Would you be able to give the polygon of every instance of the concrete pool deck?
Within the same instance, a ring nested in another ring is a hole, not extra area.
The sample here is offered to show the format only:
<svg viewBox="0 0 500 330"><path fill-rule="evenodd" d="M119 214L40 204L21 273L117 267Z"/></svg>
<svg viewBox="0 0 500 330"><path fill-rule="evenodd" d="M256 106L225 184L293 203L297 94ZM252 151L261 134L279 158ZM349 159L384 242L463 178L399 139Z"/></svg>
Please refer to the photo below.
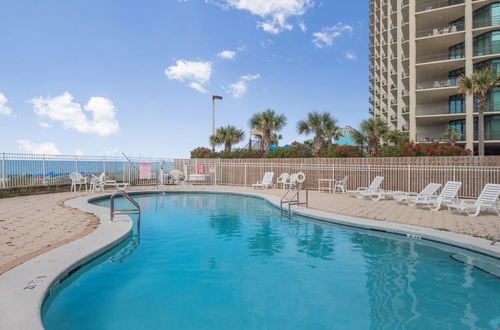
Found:
<svg viewBox="0 0 500 330"><path fill-rule="evenodd" d="M91 195L83 192L73 193L65 192L0 199L0 274L40 254L89 234L97 227L98 221L94 215L65 206L63 201L81 196ZM387 200L377 202L349 197L341 194L332 194L310 190L310 208L340 215L377 220L383 222L416 226L435 229L445 232L451 232L485 238L500 237L500 217L490 213L474 218L461 214L452 214L445 210L434 212L422 208L418 209ZM242 187L176 185L178 186L168 186L166 190L181 191L203 190L236 192L249 192L281 197L284 191L279 189L262 190ZM155 190L157 187L132 187L133 191L150 190Z"/></svg>

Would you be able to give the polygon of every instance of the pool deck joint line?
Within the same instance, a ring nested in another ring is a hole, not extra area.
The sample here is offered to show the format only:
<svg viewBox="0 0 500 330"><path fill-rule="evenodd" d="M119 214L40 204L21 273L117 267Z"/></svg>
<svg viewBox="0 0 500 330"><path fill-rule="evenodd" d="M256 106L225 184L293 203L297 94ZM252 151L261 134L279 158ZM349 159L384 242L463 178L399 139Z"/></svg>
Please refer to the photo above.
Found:
<svg viewBox="0 0 500 330"><path fill-rule="evenodd" d="M91 260L112 248L127 238L132 230L133 223L129 216L120 216L113 223L109 219L109 209L88 202L111 195L107 194L80 197L66 201L64 205L97 215L100 221L99 225L96 230L84 237L49 251L30 260L0 275L0 329L43 329L41 317L41 309L44 301L53 286L66 274L82 264ZM496 258L500 258L500 244L493 245L487 240L467 235L404 224L373 220L357 217L347 216L319 210L294 207L293 212L298 215L351 227L379 231L406 236L415 239L423 239L463 248ZM184 192L227 193L236 194L264 199L279 208L280 196L267 194L257 190L253 191L207 189L179 187L167 190L167 193ZM158 189L131 192L131 194L159 193Z"/></svg>

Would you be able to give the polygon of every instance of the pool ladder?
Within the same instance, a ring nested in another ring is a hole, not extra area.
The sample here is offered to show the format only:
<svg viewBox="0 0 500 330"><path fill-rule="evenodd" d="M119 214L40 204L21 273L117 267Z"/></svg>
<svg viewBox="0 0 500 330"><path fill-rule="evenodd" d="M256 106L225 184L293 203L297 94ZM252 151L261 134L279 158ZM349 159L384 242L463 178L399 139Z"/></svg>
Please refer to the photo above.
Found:
<svg viewBox="0 0 500 330"><path fill-rule="evenodd" d="M294 205L299 206L304 204L307 209L308 205L308 192L307 188L302 187L302 185L298 185L300 186L294 186L290 187L287 191L282 197L280 201L280 210L283 215L284 205L288 203L288 215L291 215L291 206ZM301 202L300 197L301 190L305 192L305 201ZM292 192L294 192L290 199L286 199L286 197Z"/></svg>
<svg viewBox="0 0 500 330"><path fill-rule="evenodd" d="M113 221L115 215L121 215L126 214L128 215L133 214L137 214L139 218L141 213L140 206L128 193L121 189L118 189L111 195L110 200L110 220ZM115 199L118 195L119 196L126 198L135 208L129 209L115 209Z"/></svg>

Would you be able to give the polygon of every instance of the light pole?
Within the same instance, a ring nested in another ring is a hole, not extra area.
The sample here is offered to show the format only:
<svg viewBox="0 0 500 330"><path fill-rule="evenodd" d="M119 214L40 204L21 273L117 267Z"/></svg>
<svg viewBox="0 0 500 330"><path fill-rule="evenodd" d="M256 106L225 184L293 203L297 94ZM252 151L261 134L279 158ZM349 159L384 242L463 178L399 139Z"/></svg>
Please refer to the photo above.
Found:
<svg viewBox="0 0 500 330"><path fill-rule="evenodd" d="M215 101L218 100L223 100L223 96L213 95L212 98L212 135L215 135ZM212 148L214 152L215 150L215 145L212 145Z"/></svg>

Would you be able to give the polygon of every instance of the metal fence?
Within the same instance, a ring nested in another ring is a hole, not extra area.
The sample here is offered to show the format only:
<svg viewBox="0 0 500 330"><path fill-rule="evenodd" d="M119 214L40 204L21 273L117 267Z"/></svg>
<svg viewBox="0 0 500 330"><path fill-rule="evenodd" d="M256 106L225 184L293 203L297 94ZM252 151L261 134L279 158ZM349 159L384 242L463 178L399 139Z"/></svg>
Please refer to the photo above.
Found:
<svg viewBox="0 0 500 330"><path fill-rule="evenodd" d="M459 193L461 197L477 197L486 183L500 183L500 166L465 166L443 165L385 165L336 163L332 159L332 163L292 162L271 161L267 162L256 162L240 160L236 161L213 159L192 159L190 160L175 160L176 167L189 173L196 173L202 168L212 167L216 170L210 174L208 170L203 170L207 177L205 183L236 186L248 186L261 180L265 172L275 172L274 180L283 173L296 173L300 171L306 174L306 186L310 189L318 189L318 179L333 179L340 180L345 176L349 176L348 189L355 189L369 184L375 176L384 176L384 181L381 189L400 191L419 192L429 183L440 183L444 185L447 181L459 181L463 183L462 187Z"/></svg>
<svg viewBox="0 0 500 330"><path fill-rule="evenodd" d="M155 184L159 175L161 165L167 171L173 168L173 160L165 158L145 158L131 157L133 158L104 156L97 157L91 156L75 156L2 153L0 155L0 189L69 184L71 181L69 177L70 173L74 172L78 172L85 176L98 175L104 172L107 179L112 179L133 184ZM139 174L140 170L140 165L145 163L150 164L151 174L148 179L140 178Z"/></svg>
<svg viewBox="0 0 500 330"><path fill-rule="evenodd" d="M181 170L191 183L248 186L261 180L265 172L270 171L274 172L276 178L283 173L295 173L301 171L305 173L307 188L318 189L318 179L333 179L340 180L345 176L349 176L348 189L355 189L361 186L366 186L378 175L386 177L381 187L387 190L410 191L419 191L431 182L444 184L448 181L461 181L463 185L459 195L463 197L477 197L486 183L500 183L500 157L443 157L383 158L321 159L315 158L307 159L190 159L105 157L44 155L0 153L0 189L68 184L72 181L68 178L71 172L79 172L85 176L98 175L104 172L107 178L130 183L136 185L154 185L158 183L161 166L166 174L173 169ZM151 172L147 179L140 177L140 165L148 164Z"/></svg>

